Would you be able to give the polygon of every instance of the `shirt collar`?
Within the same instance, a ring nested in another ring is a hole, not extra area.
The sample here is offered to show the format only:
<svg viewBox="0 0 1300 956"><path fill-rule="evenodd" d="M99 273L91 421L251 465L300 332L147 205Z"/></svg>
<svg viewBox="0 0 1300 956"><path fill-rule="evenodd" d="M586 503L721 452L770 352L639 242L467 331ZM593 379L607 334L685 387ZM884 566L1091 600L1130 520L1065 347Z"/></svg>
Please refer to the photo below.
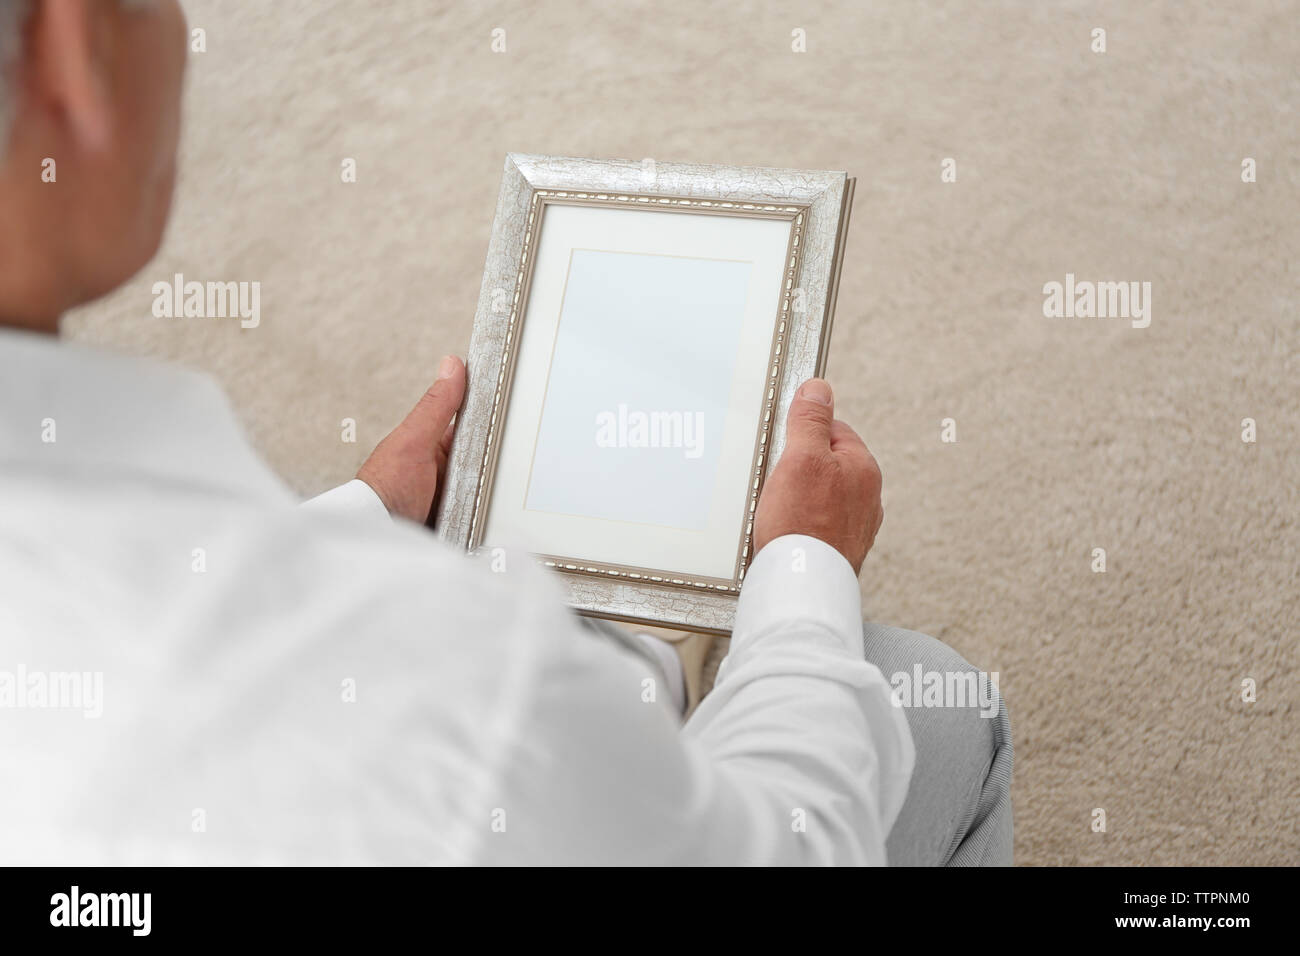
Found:
<svg viewBox="0 0 1300 956"><path fill-rule="evenodd" d="M134 477L202 485L237 495L293 500L287 488L260 459L248 443L223 392L210 378L178 367L66 342L52 336L0 328L0 468L84 474L87 478Z"/></svg>

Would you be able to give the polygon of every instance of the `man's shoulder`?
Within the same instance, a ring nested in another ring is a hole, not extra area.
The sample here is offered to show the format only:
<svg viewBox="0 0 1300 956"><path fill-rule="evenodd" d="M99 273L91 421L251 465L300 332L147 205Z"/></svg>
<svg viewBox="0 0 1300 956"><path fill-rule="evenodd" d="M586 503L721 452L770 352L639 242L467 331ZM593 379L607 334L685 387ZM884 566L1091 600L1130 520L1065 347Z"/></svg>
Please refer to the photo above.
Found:
<svg viewBox="0 0 1300 956"><path fill-rule="evenodd" d="M454 836L467 831L460 781L482 779L514 705L504 688L525 686L548 642L563 640L559 595L531 561L493 571L413 525L368 522L185 489L153 488L147 502L118 488L86 492L55 511L56 495L32 494L22 520L0 538L0 651L30 667L70 668L94 677L96 717L86 729L29 712L0 730L13 764L39 783L1 801L15 820L39 811L49 833L79 833L75 857L118 860L122 850L97 841L102 833L129 833L138 860L217 860L256 845L274 860L455 859ZM83 765L105 767L93 805L57 796L77 793ZM195 842L187 823L196 806L221 834ZM17 842L18 858L48 859L50 850L28 835ZM55 779L35 772L48 752L62 755Z"/></svg>
<svg viewBox="0 0 1300 956"><path fill-rule="evenodd" d="M138 630L165 621L170 626L189 619L197 633L208 629L203 609L220 608L220 620L247 631L316 631L321 636L407 633L424 639L436 633L444 643L470 637L484 643L542 607L560 611L559 590L528 558L510 555L508 564L489 555L474 558L439 540L434 532L405 522L363 520L360 516L333 515L199 487L107 482L72 494L56 485L24 489L21 507L10 497L6 533L0 540L0 562L13 589L25 578L30 586L78 594L78 604L93 614L96 600L113 606L118 617L129 607L130 627Z"/></svg>

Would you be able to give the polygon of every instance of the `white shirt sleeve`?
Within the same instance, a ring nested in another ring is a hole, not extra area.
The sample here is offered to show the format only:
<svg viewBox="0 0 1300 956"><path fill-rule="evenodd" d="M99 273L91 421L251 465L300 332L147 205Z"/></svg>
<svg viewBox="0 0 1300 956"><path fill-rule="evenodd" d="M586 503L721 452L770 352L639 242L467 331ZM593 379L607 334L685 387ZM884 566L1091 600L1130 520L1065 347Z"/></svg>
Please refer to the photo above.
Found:
<svg viewBox="0 0 1300 956"><path fill-rule="evenodd" d="M484 862L724 864L885 864L885 840L906 796L915 754L904 712L896 706L886 678L864 659L859 581L844 556L819 539L792 534L771 542L754 557L740 595L731 646L713 689L682 729L665 719L662 707L647 707L642 665L557 621L545 630L571 636L534 661L541 665L528 717L517 726L517 748L485 817L512 809L509 829L479 844ZM388 519L382 500L365 482L354 480L303 503L309 509Z"/></svg>
<svg viewBox="0 0 1300 956"><path fill-rule="evenodd" d="M482 819L499 812L509 825L479 842L480 862L728 865L743 864L884 864L886 838L906 794L915 753L906 721L879 669L864 660L857 577L843 557L818 539L789 535L772 542L756 556L743 587L731 650L715 686L683 729L664 708L647 702L645 675L629 655L613 653L595 636L573 635L553 644L540 635L567 630L534 611L530 619L538 644L552 644L532 679L516 738Z"/></svg>
<svg viewBox="0 0 1300 956"><path fill-rule="evenodd" d="M353 514L367 518L392 520L387 509L378 495L367 483L359 479L352 480L304 502L301 507L313 511L341 514Z"/></svg>

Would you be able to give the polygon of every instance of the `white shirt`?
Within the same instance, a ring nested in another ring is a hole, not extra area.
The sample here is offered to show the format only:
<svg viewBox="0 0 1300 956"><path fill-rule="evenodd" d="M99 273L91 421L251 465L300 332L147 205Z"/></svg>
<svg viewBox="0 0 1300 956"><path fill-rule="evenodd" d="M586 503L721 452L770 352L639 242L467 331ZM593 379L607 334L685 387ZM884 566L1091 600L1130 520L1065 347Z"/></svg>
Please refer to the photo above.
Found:
<svg viewBox="0 0 1300 956"><path fill-rule="evenodd" d="M863 660L857 579L844 557L814 538L781 538L756 555L741 595L730 652L714 688L684 727L664 705L645 701L646 665L578 625L549 574L529 560L496 575L409 522L388 520L375 499L342 494L355 508L305 509L249 447L220 389L199 375L22 333L0 330L0 864L239 863L628 863L661 864L884 863L884 841L906 794L914 753L905 719L880 671ZM793 548L804 549L806 571L793 568Z"/></svg>

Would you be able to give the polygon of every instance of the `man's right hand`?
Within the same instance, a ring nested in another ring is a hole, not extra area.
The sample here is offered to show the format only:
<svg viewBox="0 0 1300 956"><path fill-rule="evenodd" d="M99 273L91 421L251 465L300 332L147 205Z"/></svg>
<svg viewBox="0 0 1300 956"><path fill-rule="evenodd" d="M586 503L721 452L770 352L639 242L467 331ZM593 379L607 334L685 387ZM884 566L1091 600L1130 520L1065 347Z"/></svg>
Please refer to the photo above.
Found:
<svg viewBox="0 0 1300 956"><path fill-rule="evenodd" d="M820 539L840 551L858 574L884 517L881 499L882 476L877 462L862 439L847 423L834 419L833 396L828 382L813 378L802 385L791 404L787 420L786 444L782 456L766 477L756 512L753 538L755 554L774 539L789 534L802 534Z"/></svg>

